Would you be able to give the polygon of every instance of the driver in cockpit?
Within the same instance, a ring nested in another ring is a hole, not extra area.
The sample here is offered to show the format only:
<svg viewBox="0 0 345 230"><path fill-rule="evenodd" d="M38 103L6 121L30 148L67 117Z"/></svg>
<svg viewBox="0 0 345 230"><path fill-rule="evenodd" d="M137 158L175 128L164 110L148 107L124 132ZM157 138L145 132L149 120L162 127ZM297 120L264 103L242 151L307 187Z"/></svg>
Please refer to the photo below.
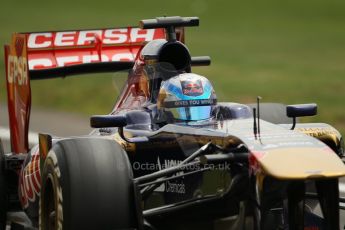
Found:
<svg viewBox="0 0 345 230"><path fill-rule="evenodd" d="M205 126L214 125L214 122L231 119L248 118L252 117L251 111L248 106L235 103L217 103L217 98L211 82L206 78L200 75L192 73L181 73L171 77L162 81L158 92L157 103L144 106L144 111L135 111L127 112L126 116L129 124L127 128L147 130L156 130L168 124L173 124L199 126Z"/></svg>
<svg viewBox="0 0 345 230"><path fill-rule="evenodd" d="M216 95L212 85L208 79L200 75L192 73L183 73L162 82L157 101L157 113L154 118L158 124L160 122L172 123L200 121L206 121L212 119L212 112L214 107L217 103Z"/></svg>

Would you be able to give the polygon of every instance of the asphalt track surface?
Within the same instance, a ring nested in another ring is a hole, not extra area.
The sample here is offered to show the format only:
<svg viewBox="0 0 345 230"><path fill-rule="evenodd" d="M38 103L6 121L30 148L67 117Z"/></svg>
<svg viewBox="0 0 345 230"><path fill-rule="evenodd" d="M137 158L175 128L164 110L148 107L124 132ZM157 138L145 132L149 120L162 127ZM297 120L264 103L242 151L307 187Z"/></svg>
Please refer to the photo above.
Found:
<svg viewBox="0 0 345 230"><path fill-rule="evenodd" d="M78 115L80 114L75 114L60 112L48 110L41 110L33 107L31 113L29 141L32 145L38 142L37 134L38 132L43 133L53 134L55 136L59 136L63 137L70 136L83 135L88 134L91 130L89 123L89 117ZM8 115L6 106L0 104L0 137L4 143L5 153L10 151L9 139L8 120ZM17 221L25 223L26 219L24 214L9 214L11 219ZM342 197L345 197L345 178L342 178L339 185L340 193ZM340 229L345 229L345 211L341 211L340 215L341 221L340 225ZM8 226L7 230L11 229Z"/></svg>
<svg viewBox="0 0 345 230"><path fill-rule="evenodd" d="M54 111L48 110L43 110L33 107L31 111L30 126L29 128L30 132L41 133L47 133L52 134L56 136L70 136L88 134L91 130L89 123L89 118L78 114L74 114ZM8 128L9 120L8 118L7 107L3 105L0 105L0 127Z"/></svg>

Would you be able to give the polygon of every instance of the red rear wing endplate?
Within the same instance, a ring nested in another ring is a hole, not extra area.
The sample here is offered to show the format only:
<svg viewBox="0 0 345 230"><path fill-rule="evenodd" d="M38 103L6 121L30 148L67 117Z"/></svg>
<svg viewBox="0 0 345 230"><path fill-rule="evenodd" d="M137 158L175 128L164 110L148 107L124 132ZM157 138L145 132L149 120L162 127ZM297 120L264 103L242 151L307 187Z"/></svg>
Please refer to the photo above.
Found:
<svg viewBox="0 0 345 230"><path fill-rule="evenodd" d="M150 29L146 30L133 27L122 28L70 31L27 33L14 33L10 45L5 45L5 57L8 105L10 125L11 147L13 153L25 153L29 151L28 140L28 134L31 103L31 95L30 80L52 78L87 72L94 72L115 71L109 64L117 62L117 70L122 68L125 69L131 68L141 48L148 42L152 40L165 38L164 28ZM178 28L178 40L184 42L184 32L183 28Z"/></svg>

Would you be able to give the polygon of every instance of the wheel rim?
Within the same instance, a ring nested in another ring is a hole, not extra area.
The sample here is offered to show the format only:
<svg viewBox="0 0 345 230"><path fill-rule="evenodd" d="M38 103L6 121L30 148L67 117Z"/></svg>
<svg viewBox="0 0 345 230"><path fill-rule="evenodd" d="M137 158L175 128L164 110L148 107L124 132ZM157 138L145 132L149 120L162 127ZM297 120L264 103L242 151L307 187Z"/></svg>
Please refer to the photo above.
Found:
<svg viewBox="0 0 345 230"><path fill-rule="evenodd" d="M55 192L53 184L51 178L47 179L46 187L44 192L44 196L43 203L44 204L42 212L43 218L43 229L52 230L56 230L57 228L56 203Z"/></svg>

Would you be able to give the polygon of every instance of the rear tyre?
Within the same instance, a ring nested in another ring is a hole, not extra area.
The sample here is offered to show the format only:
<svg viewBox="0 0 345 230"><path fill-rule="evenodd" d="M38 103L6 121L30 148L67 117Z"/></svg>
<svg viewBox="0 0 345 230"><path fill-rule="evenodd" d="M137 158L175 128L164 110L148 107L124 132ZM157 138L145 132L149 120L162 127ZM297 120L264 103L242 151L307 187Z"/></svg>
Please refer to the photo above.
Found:
<svg viewBox="0 0 345 230"><path fill-rule="evenodd" d="M61 229L81 229L85 230L92 229L124 229L137 228L136 210L131 166L125 152L115 141L104 139L79 138L75 139L63 140L54 145L50 151L44 163L44 167L42 171L42 186L40 202L40 229L50 230Z"/></svg>
<svg viewBox="0 0 345 230"><path fill-rule="evenodd" d="M0 230L4 230L6 229L7 211L8 205L7 186L5 172L5 164L3 147L0 139Z"/></svg>

